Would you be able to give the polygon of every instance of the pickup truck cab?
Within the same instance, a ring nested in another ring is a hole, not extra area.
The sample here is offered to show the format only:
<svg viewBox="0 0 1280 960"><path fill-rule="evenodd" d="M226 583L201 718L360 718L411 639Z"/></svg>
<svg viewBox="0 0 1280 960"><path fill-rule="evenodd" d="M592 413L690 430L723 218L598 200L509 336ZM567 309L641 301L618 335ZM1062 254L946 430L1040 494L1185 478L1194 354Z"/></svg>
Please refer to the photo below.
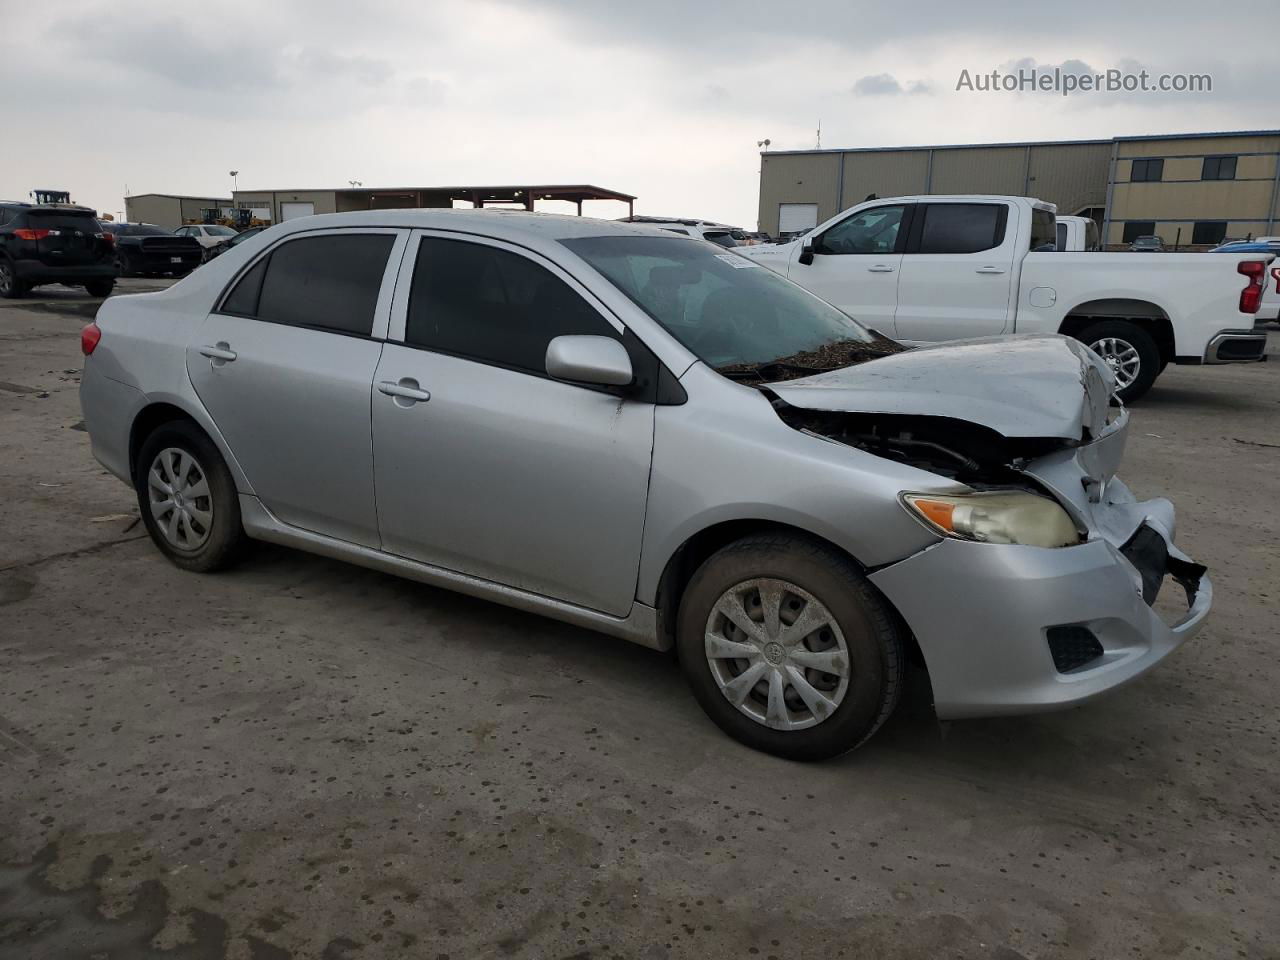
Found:
<svg viewBox="0 0 1280 960"><path fill-rule="evenodd" d="M734 252L783 274L867 325L903 343L914 345L1015 333L1058 333L1077 338L1092 347L1112 367L1121 399L1133 400L1145 393L1166 365L1259 361L1265 354L1266 334L1254 328L1272 256L1264 253L1209 257L1198 254L1149 254L1058 251L1055 206L1035 199L1009 196L923 196L874 199L850 208L789 244L745 247Z"/></svg>
<svg viewBox="0 0 1280 960"><path fill-rule="evenodd" d="M1074 251L1101 251L1101 236L1096 222L1091 218L1079 216L1057 216L1056 221L1056 248L1059 252Z"/></svg>

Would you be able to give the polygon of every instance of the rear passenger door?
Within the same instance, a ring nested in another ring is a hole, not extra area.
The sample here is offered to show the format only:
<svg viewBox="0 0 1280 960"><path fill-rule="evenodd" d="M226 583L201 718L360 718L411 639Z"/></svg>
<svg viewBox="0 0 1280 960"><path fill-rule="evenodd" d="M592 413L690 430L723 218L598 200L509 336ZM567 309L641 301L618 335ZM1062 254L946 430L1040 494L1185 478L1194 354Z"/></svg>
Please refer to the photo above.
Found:
<svg viewBox="0 0 1280 960"><path fill-rule="evenodd" d="M408 231L343 229L292 235L274 245L236 278L186 348L190 380L260 500L280 520L307 530L370 547L379 545L374 501L370 416L370 389L386 332L391 293Z"/></svg>
<svg viewBox="0 0 1280 960"><path fill-rule="evenodd" d="M551 380L545 373L545 351L552 337L573 334L609 336L628 344L638 376L645 376L647 350L623 336L622 327L578 283L545 258L497 241L423 232L410 247L397 288L390 335L375 377L373 432L377 507L384 551L620 617L629 612L634 599L653 445L654 404L606 390Z"/></svg>
<svg viewBox="0 0 1280 960"><path fill-rule="evenodd" d="M895 319L896 338L907 343L931 342L1001 334L1008 327L1017 224L1008 219L1017 215L1017 210L1004 203L952 202L919 203L901 263Z"/></svg>

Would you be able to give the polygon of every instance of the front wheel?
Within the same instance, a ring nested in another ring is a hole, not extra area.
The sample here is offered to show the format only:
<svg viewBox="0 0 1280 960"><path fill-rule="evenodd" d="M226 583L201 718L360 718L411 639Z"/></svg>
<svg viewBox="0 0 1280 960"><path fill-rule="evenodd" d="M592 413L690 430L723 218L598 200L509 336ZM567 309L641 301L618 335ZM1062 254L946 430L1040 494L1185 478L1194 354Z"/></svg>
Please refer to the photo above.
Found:
<svg viewBox="0 0 1280 960"><path fill-rule="evenodd" d="M844 753L868 739L890 715L899 698L903 675L903 637L891 610L852 562L831 548L796 536L753 536L728 545L708 559L693 576L682 599L677 624L677 644L683 671L700 705L722 730L750 747L791 759L822 760Z"/></svg>
<svg viewBox="0 0 1280 960"><path fill-rule="evenodd" d="M245 540L235 482L216 447L198 427L183 420L160 425L144 442L137 461L135 484L141 515L153 542L177 567L197 572L210 572L231 564Z"/></svg>
<svg viewBox="0 0 1280 960"><path fill-rule="evenodd" d="M1163 368L1159 349L1153 337L1143 328L1129 321L1117 320L1094 323L1078 334L1078 338L1085 343L1107 363L1116 378L1116 393L1122 401L1128 403L1141 397L1148 391Z"/></svg>

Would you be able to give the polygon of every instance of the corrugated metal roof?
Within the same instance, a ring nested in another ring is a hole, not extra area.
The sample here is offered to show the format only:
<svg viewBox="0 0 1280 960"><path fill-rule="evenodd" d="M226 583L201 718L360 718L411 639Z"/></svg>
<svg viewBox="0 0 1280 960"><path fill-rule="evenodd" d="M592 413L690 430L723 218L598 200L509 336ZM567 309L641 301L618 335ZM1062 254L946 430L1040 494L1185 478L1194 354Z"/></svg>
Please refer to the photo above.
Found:
<svg viewBox="0 0 1280 960"><path fill-rule="evenodd" d="M932 144L875 147L828 148L793 150L761 151L761 156L807 155L907 151L1029 147L1104 144L1115 142L1185 139L1202 139L1244 136L1280 136L1280 129L1229 131L1194 133L1134 135L1108 138L1063 140L995 142L989 143Z"/></svg>

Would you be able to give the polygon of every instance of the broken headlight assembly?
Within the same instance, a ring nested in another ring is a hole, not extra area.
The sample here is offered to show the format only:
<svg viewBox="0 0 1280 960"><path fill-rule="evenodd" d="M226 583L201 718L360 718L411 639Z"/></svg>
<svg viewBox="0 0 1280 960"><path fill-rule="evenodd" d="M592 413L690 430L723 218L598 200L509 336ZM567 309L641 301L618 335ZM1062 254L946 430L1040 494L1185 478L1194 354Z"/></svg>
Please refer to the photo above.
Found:
<svg viewBox="0 0 1280 960"><path fill-rule="evenodd" d="M1005 491L950 495L903 493L900 498L907 510L934 530L950 537L976 542L999 544L1017 544L1051 548L1077 545L1082 539L1072 519L1058 503L1046 497L1027 492Z"/></svg>

